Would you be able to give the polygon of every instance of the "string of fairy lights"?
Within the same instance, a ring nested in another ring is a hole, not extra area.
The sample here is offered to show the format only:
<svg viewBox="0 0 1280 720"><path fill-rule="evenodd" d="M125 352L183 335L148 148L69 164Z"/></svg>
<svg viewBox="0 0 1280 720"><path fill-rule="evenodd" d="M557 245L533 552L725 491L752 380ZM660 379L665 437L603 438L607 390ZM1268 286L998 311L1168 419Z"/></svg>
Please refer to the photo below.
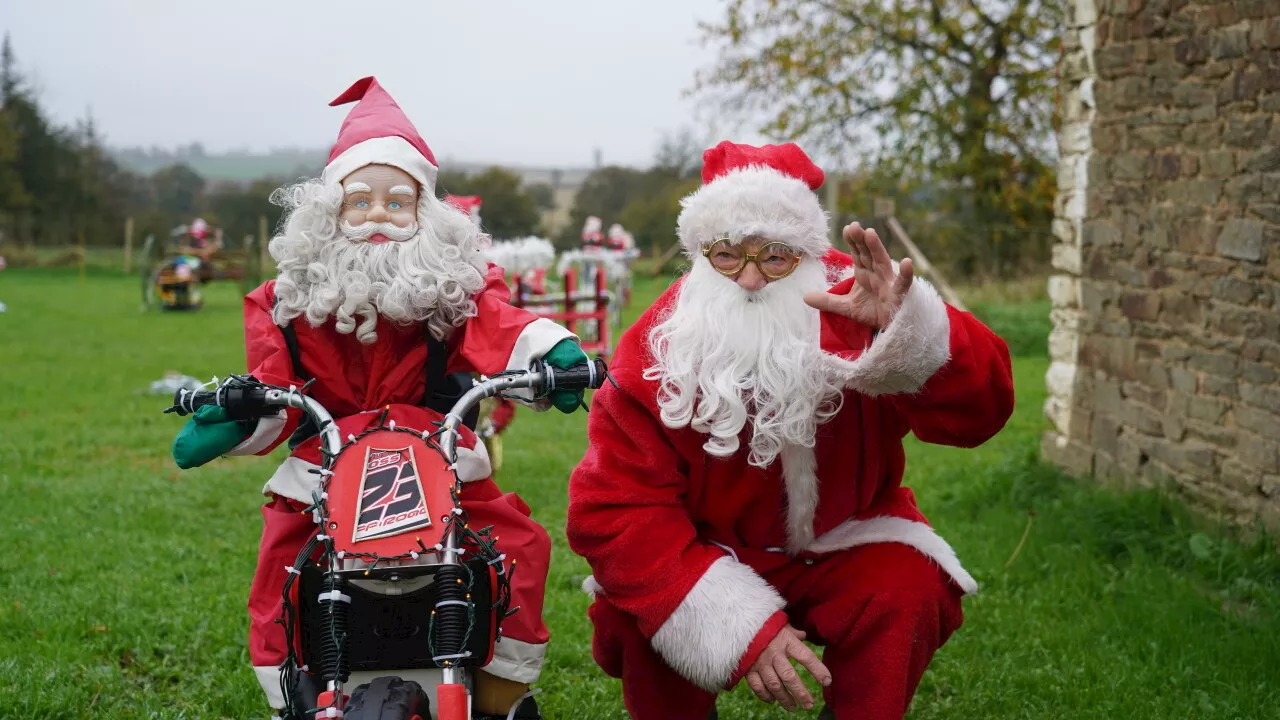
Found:
<svg viewBox="0 0 1280 720"><path fill-rule="evenodd" d="M288 574L282 593L283 601L281 616L276 620L285 633L287 656L280 668L280 683L285 702L285 711L299 717L312 717L318 712L340 717L342 698L332 697L329 705L302 710L295 695L299 673L311 671L297 656L296 615L291 597L294 583L301 575L300 569L321 551L314 561L318 568L335 567L349 559L367 563L363 575L367 576L379 565L418 559L425 554L441 554L444 548L441 542L429 548L420 537L414 538L419 549L391 556L367 552L337 551L331 533L336 527L329 517L328 486L338 457L365 437L376 432L406 433L420 438L443 456L437 437L447 429L437 421L437 430L420 432L387 421L388 409L384 409L375 424L360 433L350 435L336 454L321 444L321 467L310 471L321 476L319 486L312 492L312 502L299 512L313 514L319 529L301 550L294 565L284 568ZM497 581L492 591L498 624L494 635L500 637L502 621L520 609L511 607L511 583L517 564L513 558L505 568L506 555L498 550L492 527L472 529L460 499L462 484L455 475L450 490L453 507L440 519L445 525L441 538L456 532L458 555L475 557L494 568ZM476 580L470 563L460 562L456 565L466 573L466 580L457 577L457 582L465 585L466 626L458 652L442 654L437 652L437 609L433 609L428 620L428 650L437 667L448 668L465 664L472 654L467 650L476 620L476 604L471 596ZM344 619L331 609L325 623L326 664L335 663L346 653Z"/></svg>

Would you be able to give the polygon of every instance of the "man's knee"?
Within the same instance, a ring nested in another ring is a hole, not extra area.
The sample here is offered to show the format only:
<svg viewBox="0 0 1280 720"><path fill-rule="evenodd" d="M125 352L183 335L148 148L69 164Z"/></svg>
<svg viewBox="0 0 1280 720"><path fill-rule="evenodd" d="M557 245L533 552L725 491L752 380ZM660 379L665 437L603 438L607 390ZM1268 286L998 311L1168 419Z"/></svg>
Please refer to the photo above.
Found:
<svg viewBox="0 0 1280 720"><path fill-rule="evenodd" d="M914 634L935 631L938 647L963 623L961 600L964 593L952 578L934 562L911 547L887 543L852 549L848 563L838 571L850 580L850 584L837 594L834 604L845 606L844 618L848 625L840 635L847 637L858 634L858 629L886 623L909 630ZM838 619L830 615L829 621Z"/></svg>

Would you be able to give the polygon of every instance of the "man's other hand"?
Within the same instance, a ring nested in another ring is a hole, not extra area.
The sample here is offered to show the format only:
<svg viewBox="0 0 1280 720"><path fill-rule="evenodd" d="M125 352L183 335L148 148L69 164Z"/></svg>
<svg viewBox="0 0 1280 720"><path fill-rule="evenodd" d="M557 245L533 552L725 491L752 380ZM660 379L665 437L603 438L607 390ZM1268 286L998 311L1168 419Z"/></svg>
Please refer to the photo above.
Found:
<svg viewBox="0 0 1280 720"><path fill-rule="evenodd" d="M749 686L759 699L767 703L776 701L789 711L794 711L799 706L809 710L813 707L814 701L790 660L797 660L823 687L830 686L832 677L830 672L809 647L804 644L805 633L788 625L782 628L747 672L746 679Z"/></svg>

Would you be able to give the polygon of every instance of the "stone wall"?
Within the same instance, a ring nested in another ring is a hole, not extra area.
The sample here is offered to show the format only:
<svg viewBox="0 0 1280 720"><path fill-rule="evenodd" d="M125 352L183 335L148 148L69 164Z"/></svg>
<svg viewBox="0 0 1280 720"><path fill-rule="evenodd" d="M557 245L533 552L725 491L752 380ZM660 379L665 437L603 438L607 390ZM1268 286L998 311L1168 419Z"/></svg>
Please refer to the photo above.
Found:
<svg viewBox="0 0 1280 720"><path fill-rule="evenodd" d="M1070 0L1064 54L1060 70L1063 117L1053 276L1049 289L1054 303L1046 413L1053 424L1042 445L1046 456L1072 473L1175 489L1201 507L1242 524L1258 519L1280 531L1280 0L1190 3L1176 0Z"/></svg>

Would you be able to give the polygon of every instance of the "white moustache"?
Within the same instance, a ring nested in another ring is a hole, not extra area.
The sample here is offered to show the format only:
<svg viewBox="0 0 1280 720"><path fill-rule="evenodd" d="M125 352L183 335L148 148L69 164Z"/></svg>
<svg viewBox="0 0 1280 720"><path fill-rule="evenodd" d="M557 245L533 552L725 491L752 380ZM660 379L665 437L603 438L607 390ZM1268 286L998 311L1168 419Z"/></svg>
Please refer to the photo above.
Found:
<svg viewBox="0 0 1280 720"><path fill-rule="evenodd" d="M358 226L353 226L343 220L341 227L344 236L349 240L366 241L375 234L381 234L393 241L404 241L412 238L417 234L418 228L416 221L406 227L402 228L388 222L381 223L367 222Z"/></svg>

